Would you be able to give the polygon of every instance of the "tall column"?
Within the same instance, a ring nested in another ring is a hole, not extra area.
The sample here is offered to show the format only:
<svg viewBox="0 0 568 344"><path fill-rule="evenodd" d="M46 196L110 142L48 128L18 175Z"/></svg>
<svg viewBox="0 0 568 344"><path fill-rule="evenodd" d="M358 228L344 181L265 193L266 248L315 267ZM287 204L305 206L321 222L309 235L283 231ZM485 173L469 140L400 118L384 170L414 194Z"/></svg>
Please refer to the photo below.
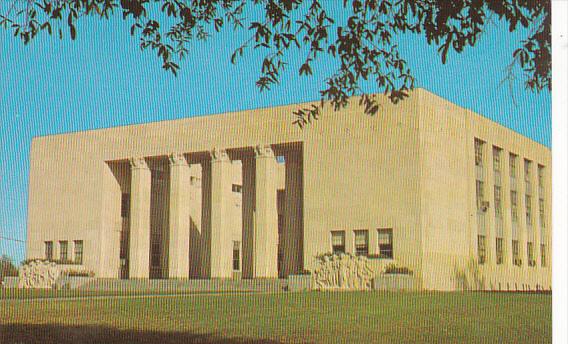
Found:
<svg viewBox="0 0 568 344"><path fill-rule="evenodd" d="M283 267L283 276L287 276L291 274L297 274L301 272L303 268L303 163L301 150L300 152L289 152L285 157L285 220L283 238L284 252Z"/></svg>
<svg viewBox="0 0 568 344"><path fill-rule="evenodd" d="M169 155L170 167L169 209L169 256L168 263L169 278L189 278L189 242L190 220L190 196L187 188L190 183L190 179L189 166L183 154L173 154Z"/></svg>
<svg viewBox="0 0 568 344"><path fill-rule="evenodd" d="M277 264L278 256L278 221L277 198L276 169L276 162L274 154L269 144L255 147L255 161L256 169L255 184L256 194L255 201L256 207L254 233L254 244L253 257L254 277L267 278L274 278L278 277L278 268Z"/></svg>
<svg viewBox="0 0 568 344"><path fill-rule="evenodd" d="M150 248L150 211L151 189L151 172L143 158L130 158L131 172L131 191L130 214L130 238L129 261L130 267L129 278L149 278Z"/></svg>
<svg viewBox="0 0 568 344"><path fill-rule="evenodd" d="M203 174L205 199L209 204L204 203L204 218L202 219L203 229L203 240L204 240L202 261L204 277L215 278L228 278L232 277L232 243L230 233L230 213L229 211L232 189L231 163L225 150L214 149L210 154L212 162L204 164Z"/></svg>
<svg viewBox="0 0 568 344"><path fill-rule="evenodd" d="M247 156L242 158L242 240L242 278L246 278L249 279L254 277L254 264L253 257L254 245L255 201L255 186L256 184L255 179L256 169L255 158L252 156Z"/></svg>

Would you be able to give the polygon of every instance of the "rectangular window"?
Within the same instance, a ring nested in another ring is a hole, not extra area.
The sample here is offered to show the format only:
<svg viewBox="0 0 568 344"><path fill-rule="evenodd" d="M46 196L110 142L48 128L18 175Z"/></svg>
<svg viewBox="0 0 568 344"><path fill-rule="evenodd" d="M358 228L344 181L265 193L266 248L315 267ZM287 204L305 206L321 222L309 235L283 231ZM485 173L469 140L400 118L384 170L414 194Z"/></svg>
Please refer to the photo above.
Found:
<svg viewBox="0 0 568 344"><path fill-rule="evenodd" d="M153 241L151 245L151 267L156 268L160 267L161 250L161 246L159 241L155 240L151 240Z"/></svg>
<svg viewBox="0 0 568 344"><path fill-rule="evenodd" d="M503 217L502 216L502 211L501 192L501 187L496 185L494 187L494 200L495 216L499 218Z"/></svg>
<svg viewBox="0 0 568 344"><path fill-rule="evenodd" d="M483 235L478 235L478 263L480 264L484 264L486 260L486 247L485 236Z"/></svg>
<svg viewBox="0 0 568 344"><path fill-rule="evenodd" d="M546 227L545 216L544 201L543 199L539 199L539 209L540 225L542 228Z"/></svg>
<svg viewBox="0 0 568 344"><path fill-rule="evenodd" d="M83 241L81 240L78 240L74 241L74 259L76 264L82 264L83 262Z"/></svg>
<svg viewBox="0 0 568 344"><path fill-rule="evenodd" d="M355 233L355 253L356 255L360 255L367 256L368 254L368 230L356 230Z"/></svg>
<svg viewBox="0 0 568 344"><path fill-rule="evenodd" d="M496 238L496 264L500 265L501 264L503 263L503 238Z"/></svg>
<svg viewBox="0 0 568 344"><path fill-rule="evenodd" d="M482 181L478 180L476 182L476 199L477 207L478 211L483 211L484 191L484 184Z"/></svg>
<svg viewBox="0 0 568 344"><path fill-rule="evenodd" d="M126 193L124 193L122 194L121 203L121 217L125 218L129 217L130 205L130 194Z"/></svg>
<svg viewBox="0 0 568 344"><path fill-rule="evenodd" d="M517 167L517 157L514 153L510 153L509 158L509 165L510 179L511 189L516 189L516 185Z"/></svg>
<svg viewBox="0 0 568 344"><path fill-rule="evenodd" d="M533 267L537 264L536 263L534 259L534 251L533 244L532 242L528 242L527 245L527 256L528 266Z"/></svg>
<svg viewBox="0 0 568 344"><path fill-rule="evenodd" d="M528 195L532 194L531 172L531 166L532 162L529 160L525 159L524 162L524 169L525 189L525 193Z"/></svg>
<svg viewBox="0 0 568 344"><path fill-rule="evenodd" d="M240 241L233 241L233 270L236 271L240 271Z"/></svg>
<svg viewBox="0 0 568 344"><path fill-rule="evenodd" d="M537 171L538 177L539 197L542 198L543 198L544 192L544 166L540 165L538 165L538 173Z"/></svg>
<svg viewBox="0 0 568 344"><path fill-rule="evenodd" d="M519 243L517 240L513 240L512 243L512 254L513 264L517 266L521 266L522 264L521 260L520 262L519 251Z"/></svg>
<svg viewBox="0 0 568 344"><path fill-rule="evenodd" d="M530 195L526 195L525 198L526 218L526 225L528 226L532 226L532 199Z"/></svg>
<svg viewBox="0 0 568 344"><path fill-rule="evenodd" d="M332 249L332 253L335 254L340 254L345 253L345 231L332 231L331 233Z"/></svg>
<svg viewBox="0 0 568 344"><path fill-rule="evenodd" d="M478 139L475 139L474 143L475 151L475 165L478 166L482 166L483 164L483 150L484 142Z"/></svg>
<svg viewBox="0 0 568 344"><path fill-rule="evenodd" d="M518 203L517 192L515 191L511 191L511 213L512 221L516 223L518 220Z"/></svg>
<svg viewBox="0 0 568 344"><path fill-rule="evenodd" d="M53 242L51 241L46 241L45 244L45 259L50 261L53 260Z"/></svg>
<svg viewBox="0 0 568 344"><path fill-rule="evenodd" d="M378 229L378 234L379 256L380 258L393 259L393 235L392 228L388 228L386 229Z"/></svg>
<svg viewBox="0 0 568 344"><path fill-rule="evenodd" d="M63 263L67 262L68 260L68 242L66 241L61 241L59 242L60 246L60 262Z"/></svg>
<svg viewBox="0 0 568 344"><path fill-rule="evenodd" d="M501 171L501 149L497 147L494 146L493 149L493 167L494 171L498 172Z"/></svg>
<svg viewBox="0 0 568 344"><path fill-rule="evenodd" d="M541 244L541 265L542 267L546 267L547 265L547 261L546 246L545 244Z"/></svg>
<svg viewBox="0 0 568 344"><path fill-rule="evenodd" d="M242 193L242 186L238 184L232 184L232 192L237 193Z"/></svg>

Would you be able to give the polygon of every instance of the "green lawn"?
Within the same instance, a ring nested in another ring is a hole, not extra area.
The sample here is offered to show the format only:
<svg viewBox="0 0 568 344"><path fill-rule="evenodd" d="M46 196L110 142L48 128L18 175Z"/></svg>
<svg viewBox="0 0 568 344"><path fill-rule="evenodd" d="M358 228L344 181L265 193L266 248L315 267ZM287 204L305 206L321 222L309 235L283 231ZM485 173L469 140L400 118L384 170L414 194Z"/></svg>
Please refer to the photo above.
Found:
<svg viewBox="0 0 568 344"><path fill-rule="evenodd" d="M331 293L312 292L308 293L191 295L144 298L122 298L67 300L0 300L0 343L115 343L130 342L134 343L241 342L288 342L395 343L430 342L538 343L551 341L551 296L538 294L482 293L405 293L341 292Z"/></svg>

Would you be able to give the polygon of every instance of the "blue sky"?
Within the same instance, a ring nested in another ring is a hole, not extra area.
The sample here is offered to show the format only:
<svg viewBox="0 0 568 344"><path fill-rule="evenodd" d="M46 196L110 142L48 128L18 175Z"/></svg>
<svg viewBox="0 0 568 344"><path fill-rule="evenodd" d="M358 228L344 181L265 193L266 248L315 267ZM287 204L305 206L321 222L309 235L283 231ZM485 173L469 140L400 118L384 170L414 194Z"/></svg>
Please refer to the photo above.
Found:
<svg viewBox="0 0 568 344"><path fill-rule="evenodd" d="M258 76L262 54L250 50L235 66L229 62L232 51L247 37L245 31L235 35L229 28L206 43L192 43L189 57L183 61L177 78L163 71L160 63L151 51L142 52L138 47L138 39L129 35L129 24L116 17L110 21L88 20L80 22L76 42L42 35L27 47L4 30L0 30L0 44L4 56L0 63L0 236L26 240L26 226L29 161L29 150L32 137L44 135L201 115L316 100L325 78L332 71L333 63L323 58L314 65L314 77L298 77L297 68L304 53L295 54L290 59L289 73L283 76L280 84L268 92L259 93L254 83ZM428 46L423 37L408 35L399 38L402 55L406 58L416 78L416 85L427 89L457 104L475 111L547 146L551 145L551 97L548 91L537 94L525 90L521 80L513 84L513 94L506 85L500 85L513 51L527 34L524 30L509 34L506 24L489 25L476 47L461 54L450 54L446 64L442 66L436 47ZM24 244L0 239L0 254L7 254L19 261L24 258Z"/></svg>

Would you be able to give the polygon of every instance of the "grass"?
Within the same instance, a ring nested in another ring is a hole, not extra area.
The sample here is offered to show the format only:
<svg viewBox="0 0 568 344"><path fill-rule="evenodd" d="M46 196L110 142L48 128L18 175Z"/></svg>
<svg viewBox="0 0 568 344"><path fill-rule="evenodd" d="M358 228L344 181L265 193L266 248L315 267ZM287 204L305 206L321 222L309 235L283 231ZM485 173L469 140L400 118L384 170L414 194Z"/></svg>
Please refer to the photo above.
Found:
<svg viewBox="0 0 568 344"><path fill-rule="evenodd" d="M0 301L0 343L137 343L222 342L295 343L300 342L385 343L396 342L415 343L430 342L443 343L447 342L536 343L551 341L551 296L539 294L489 293L446 293L308 292L308 293L189 295L168 296L148 298L118 298L67 300L21 300L13 299Z"/></svg>

